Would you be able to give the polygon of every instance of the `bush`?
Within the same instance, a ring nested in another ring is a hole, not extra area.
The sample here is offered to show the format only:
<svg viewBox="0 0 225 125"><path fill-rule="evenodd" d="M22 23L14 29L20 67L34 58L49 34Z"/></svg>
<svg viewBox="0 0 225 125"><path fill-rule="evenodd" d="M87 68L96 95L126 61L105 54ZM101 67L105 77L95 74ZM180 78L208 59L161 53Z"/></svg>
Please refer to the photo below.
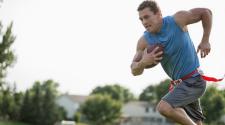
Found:
<svg viewBox="0 0 225 125"><path fill-rule="evenodd" d="M75 116L74 117L75 122L79 123L81 118L81 113L80 112L76 112Z"/></svg>

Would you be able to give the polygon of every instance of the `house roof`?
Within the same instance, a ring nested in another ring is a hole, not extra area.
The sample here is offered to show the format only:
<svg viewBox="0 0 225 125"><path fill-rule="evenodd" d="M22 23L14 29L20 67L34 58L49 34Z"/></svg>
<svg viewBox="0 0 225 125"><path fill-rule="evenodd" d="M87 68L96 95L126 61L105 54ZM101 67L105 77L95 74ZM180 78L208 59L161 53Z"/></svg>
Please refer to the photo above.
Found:
<svg viewBox="0 0 225 125"><path fill-rule="evenodd" d="M71 100L75 102L81 103L85 102L88 97L89 96L79 95L69 95L69 98L73 99Z"/></svg>

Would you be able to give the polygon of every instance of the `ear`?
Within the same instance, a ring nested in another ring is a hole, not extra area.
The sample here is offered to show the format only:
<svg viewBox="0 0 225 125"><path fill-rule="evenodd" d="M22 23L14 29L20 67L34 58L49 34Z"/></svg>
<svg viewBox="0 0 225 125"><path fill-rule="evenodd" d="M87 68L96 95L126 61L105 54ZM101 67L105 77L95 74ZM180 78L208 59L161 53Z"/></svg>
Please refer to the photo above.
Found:
<svg viewBox="0 0 225 125"><path fill-rule="evenodd" d="M161 10L159 8L158 12L155 13L155 15L162 16Z"/></svg>
<svg viewBox="0 0 225 125"><path fill-rule="evenodd" d="M157 15L162 17L162 14L160 8L156 14Z"/></svg>

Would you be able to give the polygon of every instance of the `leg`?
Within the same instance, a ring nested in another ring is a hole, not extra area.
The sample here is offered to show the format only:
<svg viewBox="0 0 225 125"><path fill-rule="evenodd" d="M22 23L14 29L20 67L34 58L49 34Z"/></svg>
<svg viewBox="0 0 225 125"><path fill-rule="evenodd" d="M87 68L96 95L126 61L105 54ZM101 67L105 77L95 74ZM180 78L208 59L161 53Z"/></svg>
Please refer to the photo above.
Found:
<svg viewBox="0 0 225 125"><path fill-rule="evenodd" d="M162 100L161 100L158 105L157 108L157 109L161 114L170 119L174 121L183 125L200 125L202 124L197 124L192 121L191 119L182 108L174 108L168 103Z"/></svg>
<svg viewBox="0 0 225 125"><path fill-rule="evenodd" d="M203 121L201 121L194 122L198 125L203 125L202 122Z"/></svg>
<svg viewBox="0 0 225 125"><path fill-rule="evenodd" d="M184 110L197 125L202 125L202 122L205 118L202 112L201 104L200 103L200 99L198 99L198 100L191 103L182 107Z"/></svg>
<svg viewBox="0 0 225 125"><path fill-rule="evenodd" d="M197 77L192 77L186 80L185 80L174 88L174 90L166 94L159 103L157 107L157 109L161 114L170 119L174 121L183 125L201 125L201 122L196 122L195 124L195 121L201 121L205 118L204 117L201 110L199 98L200 97L202 96L206 88L205 81L199 76L195 76Z"/></svg>

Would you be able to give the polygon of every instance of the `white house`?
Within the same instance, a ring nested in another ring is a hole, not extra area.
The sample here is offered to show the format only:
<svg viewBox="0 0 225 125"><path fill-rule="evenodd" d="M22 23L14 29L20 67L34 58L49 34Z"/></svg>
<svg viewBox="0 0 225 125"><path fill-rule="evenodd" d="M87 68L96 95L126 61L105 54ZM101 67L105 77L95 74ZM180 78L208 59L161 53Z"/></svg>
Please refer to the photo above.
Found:
<svg viewBox="0 0 225 125"><path fill-rule="evenodd" d="M167 120L163 117L155 110L155 106L150 104L151 103L140 101L132 101L123 105L122 110L122 115L120 125L173 125L173 123ZM56 102L58 105L63 107L67 112L67 118L72 119L74 118L74 115L79 107L88 97L88 96L75 95L71 95L65 94L66 95L61 95L61 96L57 98Z"/></svg>
<svg viewBox="0 0 225 125"><path fill-rule="evenodd" d="M225 123L225 116L224 114L221 118L221 121Z"/></svg>
<svg viewBox="0 0 225 125"><path fill-rule="evenodd" d="M122 111L122 117L121 124L119 125L173 125L175 124L169 121L163 117L155 110L155 106L147 102L139 101L131 101L133 102L129 102L123 106Z"/></svg>
<svg viewBox="0 0 225 125"><path fill-rule="evenodd" d="M86 101L84 100L86 100L88 96L76 95L70 95L67 94L59 96L56 100L56 103L60 106L61 106L66 110L67 114L67 118L72 119L73 119L76 112L82 103Z"/></svg>

